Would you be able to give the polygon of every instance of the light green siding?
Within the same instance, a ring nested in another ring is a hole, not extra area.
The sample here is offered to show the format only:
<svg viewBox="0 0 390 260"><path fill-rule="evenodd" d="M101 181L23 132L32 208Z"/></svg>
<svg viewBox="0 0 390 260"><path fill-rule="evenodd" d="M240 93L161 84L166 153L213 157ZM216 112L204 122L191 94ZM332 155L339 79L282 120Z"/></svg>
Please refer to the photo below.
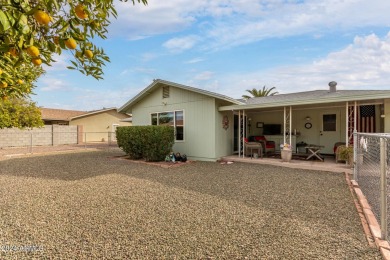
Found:
<svg viewBox="0 0 390 260"><path fill-rule="evenodd" d="M385 99L384 104L384 119L383 117L384 123L384 132L386 133L390 133L390 99Z"/></svg>
<svg viewBox="0 0 390 260"><path fill-rule="evenodd" d="M216 155L216 143L215 139L216 127L216 121L223 121L215 118L219 115L216 106L216 102L215 98L170 86L170 98L162 98L162 88L158 88L152 92L139 103L133 106L132 110L133 120L133 125L151 125L151 113L179 110L184 110L184 141L176 141L173 150L182 154L186 154L190 159L201 160L214 160L218 159ZM223 143L223 139L217 143ZM222 129L222 124L220 128Z"/></svg>

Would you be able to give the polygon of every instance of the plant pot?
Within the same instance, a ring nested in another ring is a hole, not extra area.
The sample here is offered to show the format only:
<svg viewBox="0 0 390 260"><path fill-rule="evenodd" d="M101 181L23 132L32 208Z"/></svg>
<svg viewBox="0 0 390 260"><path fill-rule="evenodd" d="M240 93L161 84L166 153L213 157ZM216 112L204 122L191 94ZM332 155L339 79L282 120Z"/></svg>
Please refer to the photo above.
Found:
<svg viewBox="0 0 390 260"><path fill-rule="evenodd" d="M288 149L285 149L281 150L281 157L283 162L290 162L292 158L292 150Z"/></svg>

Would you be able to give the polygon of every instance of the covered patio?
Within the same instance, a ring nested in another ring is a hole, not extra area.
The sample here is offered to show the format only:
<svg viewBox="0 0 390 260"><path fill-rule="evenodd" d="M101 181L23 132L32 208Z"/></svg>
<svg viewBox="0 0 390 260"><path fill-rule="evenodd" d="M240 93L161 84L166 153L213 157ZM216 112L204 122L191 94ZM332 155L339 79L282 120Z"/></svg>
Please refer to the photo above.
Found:
<svg viewBox="0 0 390 260"><path fill-rule="evenodd" d="M244 105L235 105L220 107L218 111L232 111L234 120L233 138L234 156L229 156L229 160L235 157L246 159L248 152L246 148L247 142L256 141L260 139L274 142L273 154L279 154L284 145L290 147L293 154L298 154L310 156L318 150L318 156L312 155L321 163L321 157L329 155L334 156L336 146L342 144L348 146L354 144L353 132L381 133L390 131L390 112L389 91L382 91L346 90L336 91L335 86L330 85L330 89L262 97L248 99ZM317 162L297 160L293 160L295 164L304 165L316 164ZM324 164L335 164L335 159L326 159ZM270 163L277 160L268 157ZM265 149L263 144L263 154L267 155Z"/></svg>

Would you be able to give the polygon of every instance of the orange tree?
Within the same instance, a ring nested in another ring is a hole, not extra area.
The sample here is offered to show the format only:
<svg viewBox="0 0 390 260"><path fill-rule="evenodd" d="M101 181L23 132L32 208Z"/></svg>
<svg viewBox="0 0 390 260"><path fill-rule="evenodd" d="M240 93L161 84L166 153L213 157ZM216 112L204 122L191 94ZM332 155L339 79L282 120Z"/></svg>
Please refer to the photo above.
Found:
<svg viewBox="0 0 390 260"><path fill-rule="evenodd" d="M71 64L68 68L77 70L86 75L101 79L103 74L102 67L109 59L102 49L96 46L92 41L95 36L105 39L110 16L118 16L111 0L85 0L81 1L75 0L0 0L0 97L3 101L10 97L27 97L34 87L34 83L44 72L41 66L42 63L50 66L54 62L52 54L60 54L64 51L70 52L72 57ZM139 3L147 4L147 0L132 0L132 4Z"/></svg>
<svg viewBox="0 0 390 260"><path fill-rule="evenodd" d="M0 102L0 129L4 128L15 127L21 128L32 127L39 127L45 125L41 119L41 114L40 110L35 103L27 99L23 98L10 98Z"/></svg>

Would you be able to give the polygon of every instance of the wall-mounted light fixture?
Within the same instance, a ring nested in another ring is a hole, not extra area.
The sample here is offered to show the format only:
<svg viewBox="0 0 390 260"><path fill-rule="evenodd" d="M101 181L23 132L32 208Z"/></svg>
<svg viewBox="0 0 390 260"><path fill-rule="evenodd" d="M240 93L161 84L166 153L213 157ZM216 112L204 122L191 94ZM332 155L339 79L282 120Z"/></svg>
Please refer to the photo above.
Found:
<svg viewBox="0 0 390 260"><path fill-rule="evenodd" d="M309 117L308 115L305 119L306 121L310 121L311 119L310 115Z"/></svg>

